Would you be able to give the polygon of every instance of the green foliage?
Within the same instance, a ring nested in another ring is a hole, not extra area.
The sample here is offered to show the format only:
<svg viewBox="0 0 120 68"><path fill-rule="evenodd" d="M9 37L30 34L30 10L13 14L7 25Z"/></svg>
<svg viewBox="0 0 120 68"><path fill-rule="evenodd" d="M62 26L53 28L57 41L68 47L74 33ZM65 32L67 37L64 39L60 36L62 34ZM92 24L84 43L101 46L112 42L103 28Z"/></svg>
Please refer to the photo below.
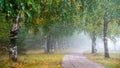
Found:
<svg viewBox="0 0 120 68"><path fill-rule="evenodd" d="M5 18L4 16L0 16L0 41L9 41L9 35L10 25L11 25L9 21L5 21L4 17Z"/></svg>
<svg viewBox="0 0 120 68"><path fill-rule="evenodd" d="M19 42L22 48L26 44L22 44L22 40L23 40L26 34L25 32L27 32L31 30L35 33L33 34L37 34L38 31L40 31L41 37L42 35L41 40L45 38L44 37L50 34L51 35L56 38L61 38L67 36L72 35L75 30L83 31L89 33L91 37L92 37L94 30L96 33L97 37L102 37L103 35L103 31L102 33L103 27L103 20L105 9L107 6L109 25L108 30L109 38L113 38L114 36L119 35L119 26L118 26L120 23L120 4L119 6L120 0L0 0L0 13L1 17L0 24L0 40L8 40L9 32L11 23L13 18L20 14L21 19L21 23L20 24L21 28L19 32ZM5 19L8 19L6 22Z"/></svg>
<svg viewBox="0 0 120 68"><path fill-rule="evenodd" d="M74 23L73 25L74 21L73 20L74 18L73 15L74 17L76 12L78 12L73 9L77 6L75 6L75 2L69 1L55 0L56 1L52 0L48 1L42 1L44 0L40 1L40 6L43 6L38 9L39 10L40 10L39 14L41 15L38 16L38 20L37 20L40 24L42 27L42 29L45 34L46 35L50 34L55 36L56 37L62 36L65 35L71 34L72 31L73 33ZM36 25L38 25L37 23ZM70 29L72 30L69 30Z"/></svg>
<svg viewBox="0 0 120 68"><path fill-rule="evenodd" d="M78 18L74 20L78 20L75 22L75 24L78 29L78 30L83 31L84 31L90 34L91 38L94 30L95 31L98 37L102 37L103 35L103 21L105 9L107 6L108 10L107 9L108 13L108 20L110 25L108 27L108 34L110 39L111 37L112 36L119 35L119 27L118 25L120 21L120 17L119 12L120 10L119 5L120 1L119 0L113 1L115 0L83 0L85 1L80 0L79 4L80 3L82 4L81 7L81 8L85 8L84 9L84 10L82 9L82 12L81 9L79 9L77 10L81 12L78 13L80 14L76 16L78 17ZM78 16L82 14L82 18L81 16ZM111 29L112 26L112 31Z"/></svg>

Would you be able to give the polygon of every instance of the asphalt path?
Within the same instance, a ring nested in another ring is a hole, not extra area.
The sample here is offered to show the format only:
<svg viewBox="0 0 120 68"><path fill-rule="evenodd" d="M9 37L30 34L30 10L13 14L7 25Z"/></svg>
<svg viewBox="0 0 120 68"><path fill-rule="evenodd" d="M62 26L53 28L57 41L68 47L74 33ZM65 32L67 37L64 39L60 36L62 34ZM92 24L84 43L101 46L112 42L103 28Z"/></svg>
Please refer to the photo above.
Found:
<svg viewBox="0 0 120 68"><path fill-rule="evenodd" d="M97 63L94 61L88 59L84 56L83 52L77 52L79 53L75 52L71 52L71 53L65 55L62 60L62 68L105 68L105 67L98 63Z"/></svg>

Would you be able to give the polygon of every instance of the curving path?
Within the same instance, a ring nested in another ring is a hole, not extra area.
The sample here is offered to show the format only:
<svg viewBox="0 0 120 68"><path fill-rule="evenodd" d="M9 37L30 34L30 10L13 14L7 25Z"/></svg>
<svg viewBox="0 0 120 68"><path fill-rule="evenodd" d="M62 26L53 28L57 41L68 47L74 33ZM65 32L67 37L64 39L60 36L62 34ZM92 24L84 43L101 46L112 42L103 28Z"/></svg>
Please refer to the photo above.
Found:
<svg viewBox="0 0 120 68"><path fill-rule="evenodd" d="M70 53L68 54L63 57L62 64L62 68L106 68L100 64L97 63L93 61L88 59L81 53Z"/></svg>

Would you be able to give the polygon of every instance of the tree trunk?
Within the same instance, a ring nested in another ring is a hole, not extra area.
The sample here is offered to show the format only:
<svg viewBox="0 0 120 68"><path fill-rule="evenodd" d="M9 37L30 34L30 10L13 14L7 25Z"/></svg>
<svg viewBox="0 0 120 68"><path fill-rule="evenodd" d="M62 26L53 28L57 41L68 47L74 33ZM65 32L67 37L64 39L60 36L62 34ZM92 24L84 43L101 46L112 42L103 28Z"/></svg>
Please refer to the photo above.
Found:
<svg viewBox="0 0 120 68"><path fill-rule="evenodd" d="M108 18L107 8L106 8L104 16L104 27L103 31L104 35L103 33L104 37L104 54L105 58L109 58L111 56L109 56L108 43L107 33L108 29L108 23L107 16Z"/></svg>
<svg viewBox="0 0 120 68"><path fill-rule="evenodd" d="M17 17L13 19L13 23L12 27L10 31L10 38L9 51L9 56L11 60L12 58L12 61L16 62L17 60L17 42L18 32L20 19L19 14Z"/></svg>
<svg viewBox="0 0 120 68"><path fill-rule="evenodd" d="M55 46L54 38L52 38L51 41L51 51L53 54L54 50L54 44Z"/></svg>
<svg viewBox="0 0 120 68"><path fill-rule="evenodd" d="M96 35L95 31L93 31L92 42L92 54L97 54L96 43Z"/></svg>
<svg viewBox="0 0 120 68"><path fill-rule="evenodd" d="M50 53L50 47L51 49L50 42L50 35L48 35L47 38L46 50L45 53Z"/></svg>

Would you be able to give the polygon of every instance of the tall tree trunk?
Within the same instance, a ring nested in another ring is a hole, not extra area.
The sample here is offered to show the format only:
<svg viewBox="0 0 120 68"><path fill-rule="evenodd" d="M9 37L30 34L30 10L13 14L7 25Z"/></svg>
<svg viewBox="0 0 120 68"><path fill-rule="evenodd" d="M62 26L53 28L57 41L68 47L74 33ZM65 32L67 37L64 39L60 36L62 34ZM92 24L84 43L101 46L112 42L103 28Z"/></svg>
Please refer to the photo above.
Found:
<svg viewBox="0 0 120 68"><path fill-rule="evenodd" d="M96 44L96 34L94 29L92 39L92 54L96 54L97 53Z"/></svg>
<svg viewBox="0 0 120 68"><path fill-rule="evenodd" d="M9 51L9 56L11 60L12 58L12 61L16 62L17 60L17 41L16 41L18 36L18 32L20 19L19 15L13 19L13 23L12 27L10 31L10 38Z"/></svg>
<svg viewBox="0 0 120 68"><path fill-rule="evenodd" d="M54 50L55 42L53 36L51 39L51 51L53 54Z"/></svg>
<svg viewBox="0 0 120 68"><path fill-rule="evenodd" d="M108 17L107 8L105 9L104 20L104 27L103 31L104 35L103 33L104 37L104 56L107 58L111 57L109 56L108 43L107 33L108 31Z"/></svg>
<svg viewBox="0 0 120 68"><path fill-rule="evenodd" d="M50 35L48 35L47 38L46 50L45 53L50 53L51 44L50 43Z"/></svg>

